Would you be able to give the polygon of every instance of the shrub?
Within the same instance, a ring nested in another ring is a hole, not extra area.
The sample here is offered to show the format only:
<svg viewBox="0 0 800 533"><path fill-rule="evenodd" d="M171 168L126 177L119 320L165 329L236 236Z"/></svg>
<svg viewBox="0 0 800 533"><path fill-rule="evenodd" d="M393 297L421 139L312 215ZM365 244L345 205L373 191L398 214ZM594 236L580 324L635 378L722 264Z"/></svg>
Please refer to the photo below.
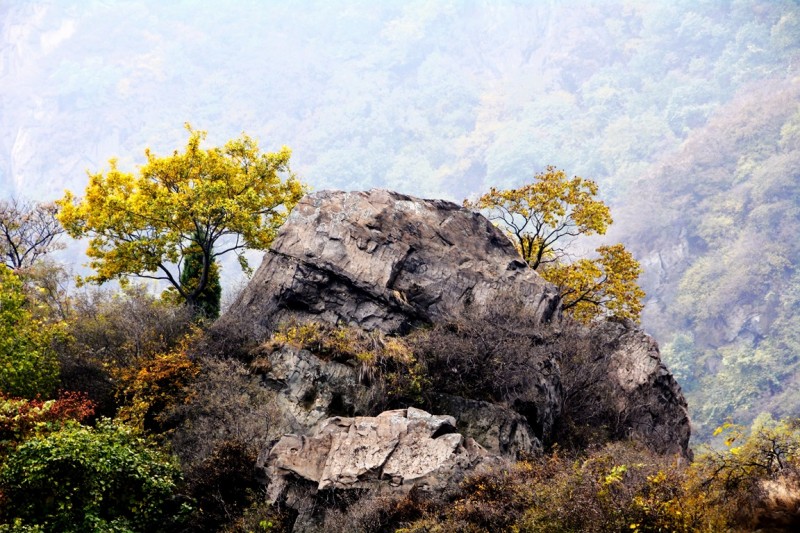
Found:
<svg viewBox="0 0 800 533"><path fill-rule="evenodd" d="M85 391L96 405L99 413L108 416L114 416L118 406L113 374L173 349L192 331L191 313L183 306L176 306L160 300L147 293L143 287L132 286L117 294L101 290L88 291L78 295L71 300L67 323L68 341L59 346L59 360L61 367L61 388L70 390Z"/></svg>
<svg viewBox="0 0 800 533"><path fill-rule="evenodd" d="M560 361L561 393L561 411L554 426L552 441L565 449L576 451L603 444L613 439L625 438L623 430L627 425L614 404L608 376L608 362L605 358L603 347L599 345L599 339L591 331L572 321L565 320L558 335L552 339L551 349Z"/></svg>
<svg viewBox="0 0 800 533"><path fill-rule="evenodd" d="M479 400L505 404L525 417L538 438L545 444L550 437L553 422L558 413L559 397L559 361L551 345L552 328L538 324L522 307L515 304L512 299L505 307L493 306L473 311L464 317L445 323L435 324L428 329L413 333L407 341L418 361L425 391L449 394ZM437 409L434 396L423 393L424 398L429 399L424 406L430 409ZM541 406L553 406L544 410Z"/></svg>
<svg viewBox="0 0 800 533"><path fill-rule="evenodd" d="M358 361L366 365L373 365L384 359L391 359L408 363L412 362L412 353L402 339L387 336L378 331L366 331L352 326L337 326L316 322L303 322L284 325L270 338L273 349L285 345L290 345L296 348L308 350L321 358L342 361Z"/></svg>
<svg viewBox="0 0 800 533"><path fill-rule="evenodd" d="M59 371L57 357L52 344L63 334L63 329L60 323L53 324L41 318L36 318L28 307L28 300L25 294L21 280L5 265L0 264L0 392L12 396L31 398L38 396L48 396L53 393L57 384Z"/></svg>
<svg viewBox="0 0 800 533"><path fill-rule="evenodd" d="M194 501L196 509L191 521L191 529L195 531L219 531L222 526L239 518L247 507L251 505L258 495L258 489L262 487L256 475L257 450L237 441L223 441L208 457L193 466L186 475L188 490Z"/></svg>
<svg viewBox="0 0 800 533"><path fill-rule="evenodd" d="M109 366L97 361L83 359L62 357L60 361L60 386L63 390L79 392L85 394L95 406L95 417L114 417L118 407L116 402L117 390L117 384L111 375Z"/></svg>
<svg viewBox="0 0 800 533"><path fill-rule="evenodd" d="M142 358L170 351L190 333L193 324L191 313L185 306L172 304L148 293L144 286L128 286L122 293L99 290L86 291L72 299L72 311L67 325L71 340L62 355L66 357L102 362L113 367L125 367Z"/></svg>
<svg viewBox="0 0 800 533"><path fill-rule="evenodd" d="M262 386L259 376L251 374L241 362L233 360L201 359L197 361L200 371L185 392L188 402L176 402L171 410L164 414L174 421L175 429L168 435L173 448L187 469L202 462L225 442L234 441L240 443L250 449L261 449L276 441L282 431L279 424L280 414L274 404L274 393Z"/></svg>
<svg viewBox="0 0 800 533"><path fill-rule="evenodd" d="M167 419L174 406L190 401L190 393L189 386L200 370L199 366L188 358L183 347L179 347L171 352L143 358L134 366L119 370L116 374L120 382L119 397L123 400L118 415L119 419L139 429L157 433L165 432L170 425Z"/></svg>
<svg viewBox="0 0 800 533"><path fill-rule="evenodd" d="M424 368L434 390L482 400L510 402L525 397L540 375L550 375L558 370L549 367L549 354L544 344L544 327L536 326L532 318L521 308L511 303L506 307L491 306L479 311L475 311L461 319L433 325L430 329L418 332L409 338L411 349Z"/></svg>
<svg viewBox="0 0 800 533"><path fill-rule="evenodd" d="M171 531L187 510L173 499L181 472L171 458L157 449L131 428L103 419L95 429L72 423L48 435L30 438L9 455L0 475L0 485L6 499L2 515L7 524L18 523L51 531L77 532L90 531Z"/></svg>
<svg viewBox="0 0 800 533"><path fill-rule="evenodd" d="M696 482L730 519L730 524L747 529L774 528L788 528L800 526L800 419L792 418L775 421L768 415L761 415L754 422L749 431L740 426L727 423L716 430L715 435L724 440L724 447L709 450L699 457L693 468L696 474Z"/></svg>
<svg viewBox="0 0 800 533"><path fill-rule="evenodd" d="M0 457L4 456L33 434L42 434L60 429L70 420L80 422L91 416L94 412L94 406L85 394L67 391L61 393L57 399L44 401L39 399L31 400L7 397L0 394Z"/></svg>
<svg viewBox="0 0 800 533"><path fill-rule="evenodd" d="M432 506L440 502L430 495L426 495L417 490L413 490L405 495L381 495L369 493L351 503L343 510L331 509L325 515L322 530L332 532L356 532L392 533L402 527L421 520Z"/></svg>
<svg viewBox="0 0 800 533"><path fill-rule="evenodd" d="M468 477L461 485L461 492L452 502L438 502L437 508L428 510L421 519L398 531L405 533L449 531L478 532L511 531L546 533L607 531L646 532L668 531L679 533L724 531L724 516L715 510L704 495L693 491L689 471L675 459L656 455L644 448L630 443L616 443L578 455L562 455L557 451L547 456L517 463L509 468L494 469Z"/></svg>
<svg viewBox="0 0 800 533"><path fill-rule="evenodd" d="M292 527L296 514L268 503L263 500L253 504L245 511L241 517L225 527L221 531L228 533L283 533L292 531Z"/></svg>

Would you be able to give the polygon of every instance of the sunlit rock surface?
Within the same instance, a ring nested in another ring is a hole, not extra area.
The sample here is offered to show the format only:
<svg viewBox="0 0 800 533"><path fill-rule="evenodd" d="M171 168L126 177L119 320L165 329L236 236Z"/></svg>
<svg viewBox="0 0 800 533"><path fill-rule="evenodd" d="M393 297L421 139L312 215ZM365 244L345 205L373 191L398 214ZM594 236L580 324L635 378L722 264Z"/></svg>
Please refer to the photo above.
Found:
<svg viewBox="0 0 800 533"><path fill-rule="evenodd" d="M407 331L412 327L457 316L469 306L481 306L510 295L522 302L538 322L547 322L560 314L560 305L556 290L522 262L510 241L484 217L442 200L424 200L384 190L372 190L367 192L324 191L308 195L296 206L248 287L222 319L223 323L241 324L243 337L261 339L279 323L295 317L337 323L344 323L391 333Z"/></svg>

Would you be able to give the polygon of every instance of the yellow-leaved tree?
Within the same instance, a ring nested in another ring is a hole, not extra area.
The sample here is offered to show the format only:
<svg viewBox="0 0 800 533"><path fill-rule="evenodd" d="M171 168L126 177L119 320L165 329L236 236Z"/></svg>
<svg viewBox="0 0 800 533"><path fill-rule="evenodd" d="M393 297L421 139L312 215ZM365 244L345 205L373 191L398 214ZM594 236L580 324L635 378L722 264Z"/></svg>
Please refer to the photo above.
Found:
<svg viewBox="0 0 800 533"><path fill-rule="evenodd" d="M206 138L206 132L192 129L187 123L189 138L184 152L160 157L146 150L147 163L136 173L122 172L112 158L109 171L89 174L90 180L83 198L77 198L69 191L57 202L60 207L58 218L72 237L90 237L87 254L95 274L85 280L98 283L133 276L167 281L179 298L199 311L208 305L204 298L219 298L218 291L208 290L216 270L215 258L230 252L236 253L243 270L250 270L243 253L245 249L267 249L292 208L305 193L305 188L289 170L290 149L284 147L276 153L261 153L255 140L244 134L221 147L203 148L200 143Z"/></svg>
<svg viewBox="0 0 800 533"><path fill-rule="evenodd" d="M516 189L500 190L493 188L476 201L464 200L465 207L483 211L489 219L503 227L528 265L559 288L564 310L582 322L588 322L597 317L609 315L639 321L644 293L637 283L642 268L622 244L596 248L597 258L569 261L568 250L576 238L585 235L604 234L613 221L608 206L597 197L598 189L594 181L576 176L571 178L562 170L549 165L544 171L535 175L533 182Z"/></svg>

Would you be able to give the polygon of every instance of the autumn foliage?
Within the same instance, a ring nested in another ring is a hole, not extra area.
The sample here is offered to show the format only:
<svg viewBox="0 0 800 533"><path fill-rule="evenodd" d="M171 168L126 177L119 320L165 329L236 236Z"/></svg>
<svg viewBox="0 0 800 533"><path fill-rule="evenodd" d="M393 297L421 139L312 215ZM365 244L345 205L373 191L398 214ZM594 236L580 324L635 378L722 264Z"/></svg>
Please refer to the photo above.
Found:
<svg viewBox="0 0 800 533"><path fill-rule="evenodd" d="M119 392L121 402L123 405L118 414L119 419L139 429L160 432L166 429L166 418L170 409L189 400L188 386L199 372L199 366L187 357L184 346L180 346L175 350L143 359L133 366L116 372L121 385Z"/></svg>
<svg viewBox="0 0 800 533"><path fill-rule="evenodd" d="M146 150L147 162L136 174L120 170L115 159L111 159L109 171L91 174L84 198L77 198L69 191L57 203L60 207L59 219L72 238L89 237L90 265L96 272L86 280L99 283L131 276L163 280L186 302L194 306L213 278L214 261L217 257L230 252L236 253L243 268L250 269L242 252L245 248L265 250L269 246L291 209L306 191L289 169L290 150L285 147L274 153L261 153L256 142L245 134L221 147L201 148L206 133L187 126L189 138L184 152L160 157ZM194 255L192 268L197 272L188 278L182 275L188 255Z"/></svg>
<svg viewBox="0 0 800 533"><path fill-rule="evenodd" d="M622 244L598 247L596 251L597 258L570 260L570 249L577 237L604 234L613 221L608 207L598 197L598 188L596 182L576 176L569 178L564 171L549 165L545 171L535 175L533 182L516 189L500 190L493 188L476 201L464 200L465 207L481 210L493 221L505 230L528 265L559 288L564 310L583 322L588 322L599 316L607 315L638 320L643 306L644 293L636 283L642 268Z"/></svg>
<svg viewBox="0 0 800 533"><path fill-rule="evenodd" d="M31 400L8 397L0 394L0 457L12 450L20 443L34 434L39 434L59 429L69 421L81 422L94 415L94 406L85 393L72 391L64 391L59 394L57 398L48 400L35 399Z"/></svg>

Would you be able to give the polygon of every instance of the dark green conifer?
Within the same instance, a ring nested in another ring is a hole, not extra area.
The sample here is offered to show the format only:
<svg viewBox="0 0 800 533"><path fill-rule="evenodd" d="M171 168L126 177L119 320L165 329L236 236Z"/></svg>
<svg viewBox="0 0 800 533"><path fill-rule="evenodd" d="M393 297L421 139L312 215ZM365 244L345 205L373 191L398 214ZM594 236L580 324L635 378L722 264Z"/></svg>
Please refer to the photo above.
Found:
<svg viewBox="0 0 800 533"><path fill-rule="evenodd" d="M216 319L220 312L221 290L219 275L219 268L216 261L212 258L208 268L208 281L204 289L190 300L187 300L187 304L193 306L196 318ZM180 279L181 285L191 290L199 284L203 269L203 259L204 255L197 244L193 244L189 249L184 258L184 263Z"/></svg>

